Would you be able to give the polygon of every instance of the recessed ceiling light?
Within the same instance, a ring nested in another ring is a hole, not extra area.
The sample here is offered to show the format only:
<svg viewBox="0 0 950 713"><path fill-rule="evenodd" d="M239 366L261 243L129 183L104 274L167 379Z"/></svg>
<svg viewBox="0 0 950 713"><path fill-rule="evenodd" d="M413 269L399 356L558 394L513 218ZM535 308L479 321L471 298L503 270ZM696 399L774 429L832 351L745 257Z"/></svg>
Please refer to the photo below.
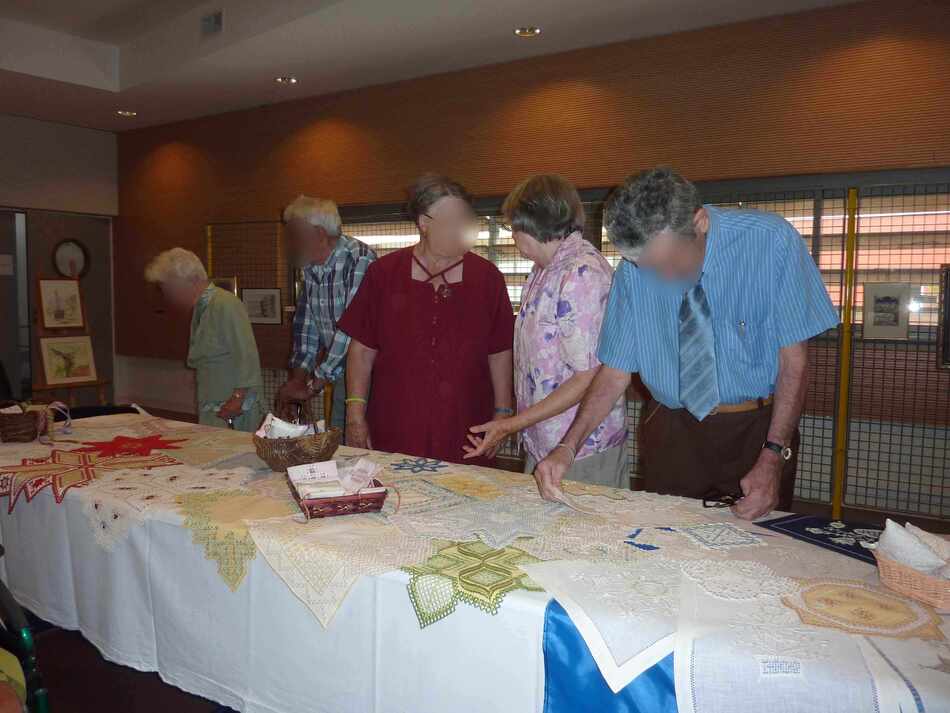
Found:
<svg viewBox="0 0 950 713"><path fill-rule="evenodd" d="M122 117L128 118L137 117L137 112L133 110L121 109L116 111L116 114Z"/></svg>
<svg viewBox="0 0 950 713"><path fill-rule="evenodd" d="M524 38L531 38L538 37L541 33L541 28L534 26L526 26L524 27L518 27L514 29L514 34L519 37Z"/></svg>
<svg viewBox="0 0 950 713"><path fill-rule="evenodd" d="M293 76L280 76L275 78L275 80L278 84L289 85L293 85L298 82L297 78Z"/></svg>

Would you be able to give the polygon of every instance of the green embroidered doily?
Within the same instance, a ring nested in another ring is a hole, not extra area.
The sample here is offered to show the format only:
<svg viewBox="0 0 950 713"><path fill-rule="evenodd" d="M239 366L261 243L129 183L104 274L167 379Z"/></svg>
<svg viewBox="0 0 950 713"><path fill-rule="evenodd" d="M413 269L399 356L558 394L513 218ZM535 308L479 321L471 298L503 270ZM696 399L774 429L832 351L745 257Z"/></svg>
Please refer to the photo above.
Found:
<svg viewBox="0 0 950 713"><path fill-rule="evenodd" d="M513 590L544 591L519 568L520 564L535 563L538 559L515 547L494 549L479 541L460 543L449 543L424 563L402 568L412 576L408 585L408 593L421 628L440 620L454 612L459 601L465 602L493 615L497 612L506 594Z"/></svg>

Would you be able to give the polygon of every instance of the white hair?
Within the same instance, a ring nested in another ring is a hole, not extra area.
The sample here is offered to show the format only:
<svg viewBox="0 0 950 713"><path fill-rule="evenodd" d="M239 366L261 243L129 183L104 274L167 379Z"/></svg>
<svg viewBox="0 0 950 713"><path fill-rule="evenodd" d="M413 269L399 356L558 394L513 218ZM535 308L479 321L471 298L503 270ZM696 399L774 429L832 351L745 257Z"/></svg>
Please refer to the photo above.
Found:
<svg viewBox="0 0 950 713"><path fill-rule="evenodd" d="M293 219L300 219L313 226L321 227L332 236L339 236L341 232L341 220L336 203L332 200L316 198L300 195L283 210L283 222L288 222Z"/></svg>
<svg viewBox="0 0 950 713"><path fill-rule="evenodd" d="M148 282L159 283L165 283L172 279L194 283L199 283L208 279L206 270L202 262L195 253L180 247L176 247L159 254L148 263L145 270L145 278Z"/></svg>

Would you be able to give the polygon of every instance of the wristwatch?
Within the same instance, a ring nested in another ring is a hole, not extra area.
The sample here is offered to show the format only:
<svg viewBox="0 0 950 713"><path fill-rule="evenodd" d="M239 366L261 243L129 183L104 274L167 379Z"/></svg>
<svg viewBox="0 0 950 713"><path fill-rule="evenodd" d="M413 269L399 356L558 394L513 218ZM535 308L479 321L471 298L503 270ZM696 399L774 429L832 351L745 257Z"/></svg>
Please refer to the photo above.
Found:
<svg viewBox="0 0 950 713"><path fill-rule="evenodd" d="M781 445L777 443L769 441L764 441L762 448L771 450L780 455L784 461L788 461L792 458L793 453L790 447Z"/></svg>

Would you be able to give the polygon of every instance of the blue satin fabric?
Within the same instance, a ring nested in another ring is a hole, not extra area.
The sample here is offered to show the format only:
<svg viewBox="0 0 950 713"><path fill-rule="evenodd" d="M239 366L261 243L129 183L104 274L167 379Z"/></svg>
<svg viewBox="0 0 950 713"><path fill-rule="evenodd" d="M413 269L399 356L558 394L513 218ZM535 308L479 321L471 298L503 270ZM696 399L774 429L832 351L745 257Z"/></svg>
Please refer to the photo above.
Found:
<svg viewBox="0 0 950 713"><path fill-rule="evenodd" d="M615 695L604 680L583 639L560 604L552 599L546 607L543 640L543 650L545 673L544 713L678 713L675 694L672 653L643 673Z"/></svg>

